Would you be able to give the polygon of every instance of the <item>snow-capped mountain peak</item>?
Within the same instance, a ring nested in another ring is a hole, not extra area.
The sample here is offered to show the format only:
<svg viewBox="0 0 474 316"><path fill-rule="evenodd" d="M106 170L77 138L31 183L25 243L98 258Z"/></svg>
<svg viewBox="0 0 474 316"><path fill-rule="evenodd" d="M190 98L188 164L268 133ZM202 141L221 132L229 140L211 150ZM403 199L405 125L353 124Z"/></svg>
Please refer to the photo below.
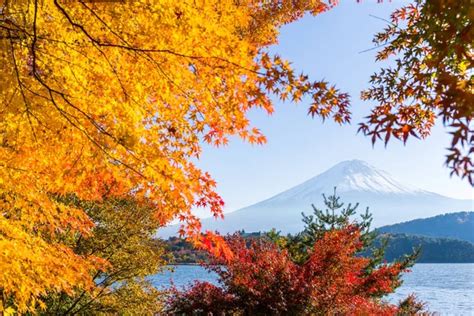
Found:
<svg viewBox="0 0 474 316"><path fill-rule="evenodd" d="M340 192L351 191L368 191L384 193L413 193L421 191L420 189L402 184L396 180L389 174L370 165L366 162L359 160L352 160L350 161L345 161L338 164L321 175L316 177L318 181L327 180L326 184L328 185L337 186Z"/></svg>
<svg viewBox="0 0 474 316"><path fill-rule="evenodd" d="M361 160L352 160L339 163L326 171L298 185L265 200L225 215L225 221L217 221L212 218L202 220L203 229L217 230L223 233L232 232L243 229L248 232L259 231L266 231L272 228L276 228L284 233L294 233L302 230L301 212L311 212L311 205L321 208L325 208L321 194L330 195L336 186L338 194L344 203L360 203L359 212L365 211L365 207L369 207L374 216L374 227L436 215L449 212L472 211L474 201L454 199L431 192L425 191L399 182L390 176L387 172L380 170ZM169 235L169 231L163 231L164 235Z"/></svg>
<svg viewBox="0 0 474 316"><path fill-rule="evenodd" d="M306 199L316 197L323 193L331 193L335 186L339 193L354 191L368 191L373 193L410 194L416 194L424 191L417 188L402 184L389 175L387 172L380 170L361 160L350 160L341 162L324 172L291 189L279 194L267 201L271 202L290 198L295 199Z"/></svg>

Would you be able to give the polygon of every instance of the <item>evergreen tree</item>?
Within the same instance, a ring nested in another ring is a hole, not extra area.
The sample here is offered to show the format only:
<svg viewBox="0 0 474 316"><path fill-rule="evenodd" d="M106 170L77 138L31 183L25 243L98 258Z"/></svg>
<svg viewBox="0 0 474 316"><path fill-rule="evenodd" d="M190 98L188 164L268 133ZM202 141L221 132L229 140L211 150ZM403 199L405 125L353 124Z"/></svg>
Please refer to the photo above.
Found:
<svg viewBox="0 0 474 316"><path fill-rule="evenodd" d="M333 192L330 196L323 195L324 204L326 208L324 210L312 205L313 213L309 215L302 213L303 221L305 225L303 231L295 235L281 236L279 232L273 230L267 233L267 237L282 248L288 250L293 260L297 263L302 264L307 261L312 252L313 245L325 235L329 231L345 229L350 225L356 226L360 233L360 239L363 244L360 253L369 258L370 262L366 268L368 274L383 262L388 239L384 238L376 245L374 242L378 232L370 229L373 218L367 206L364 212L360 214L360 219L357 219L357 211L359 207L359 203L352 204L352 203L345 204L337 194L336 187ZM413 266L420 253L420 248L415 248L412 253L396 260L396 262L401 264L405 269Z"/></svg>

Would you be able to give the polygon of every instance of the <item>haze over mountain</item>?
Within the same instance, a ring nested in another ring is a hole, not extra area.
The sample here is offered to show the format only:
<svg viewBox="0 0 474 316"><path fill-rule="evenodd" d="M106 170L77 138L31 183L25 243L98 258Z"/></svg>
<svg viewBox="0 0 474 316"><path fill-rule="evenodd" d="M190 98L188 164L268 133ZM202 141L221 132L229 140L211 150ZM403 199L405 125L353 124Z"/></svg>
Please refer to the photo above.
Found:
<svg viewBox="0 0 474 316"><path fill-rule="evenodd" d="M216 230L222 233L228 233L243 229L248 232L259 231L265 231L275 228L283 233L295 233L302 230L301 212L308 214L312 212L312 204L318 207L323 207L322 194L330 195L337 186L337 192L343 202L354 204L360 202L359 211L364 213L367 206L374 217L373 226L377 227L450 212L473 211L473 200L466 200L456 199L430 192L399 182L386 172L378 169L361 160L352 160L339 163L325 172L268 199L233 212L227 213L224 220L209 218L202 220L203 229ZM160 230L159 234L165 237L176 233L176 227L171 226Z"/></svg>

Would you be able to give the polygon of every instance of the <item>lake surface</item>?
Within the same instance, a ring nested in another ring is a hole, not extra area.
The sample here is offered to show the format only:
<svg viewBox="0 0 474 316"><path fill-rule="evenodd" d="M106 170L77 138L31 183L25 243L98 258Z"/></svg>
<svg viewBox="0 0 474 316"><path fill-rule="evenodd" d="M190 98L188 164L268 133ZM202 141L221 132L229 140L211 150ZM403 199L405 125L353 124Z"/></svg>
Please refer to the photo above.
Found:
<svg viewBox="0 0 474 316"><path fill-rule="evenodd" d="M409 294L414 293L423 301L427 303L429 310L439 313L441 315L474 315L474 264L418 264L413 267L411 272L404 275L404 283L396 292L388 297L388 300L395 303ZM170 286L172 282L178 287L180 287L191 284L194 280L207 281L214 283L217 281L216 275L208 272L200 266L184 265L182 266L173 266L174 272L166 271L151 278L154 285L159 288L165 288Z"/></svg>

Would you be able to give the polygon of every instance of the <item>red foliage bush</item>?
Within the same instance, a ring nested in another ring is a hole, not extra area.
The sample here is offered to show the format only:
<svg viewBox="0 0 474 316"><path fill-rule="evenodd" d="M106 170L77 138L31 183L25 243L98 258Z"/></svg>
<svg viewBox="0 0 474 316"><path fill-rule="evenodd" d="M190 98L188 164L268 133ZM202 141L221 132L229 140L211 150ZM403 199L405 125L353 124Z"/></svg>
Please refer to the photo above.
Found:
<svg viewBox="0 0 474 316"><path fill-rule="evenodd" d="M330 230L315 242L307 260L300 264L293 261L287 250L279 247L273 242L265 238L246 240L237 234L227 237L227 243L234 255L231 260L220 257L213 257L207 267L218 274L221 288L205 282L198 282L192 287L184 291L174 289L170 301L170 311L190 314L202 313L216 315L232 314L243 315L286 315L290 314L333 315L337 314L352 315L396 315L400 307L382 302L381 297L392 292L400 283L400 275L405 269L402 264L397 263L380 265L373 269L369 267L370 259L357 255L363 247L360 228L354 225L348 225L343 228Z"/></svg>

